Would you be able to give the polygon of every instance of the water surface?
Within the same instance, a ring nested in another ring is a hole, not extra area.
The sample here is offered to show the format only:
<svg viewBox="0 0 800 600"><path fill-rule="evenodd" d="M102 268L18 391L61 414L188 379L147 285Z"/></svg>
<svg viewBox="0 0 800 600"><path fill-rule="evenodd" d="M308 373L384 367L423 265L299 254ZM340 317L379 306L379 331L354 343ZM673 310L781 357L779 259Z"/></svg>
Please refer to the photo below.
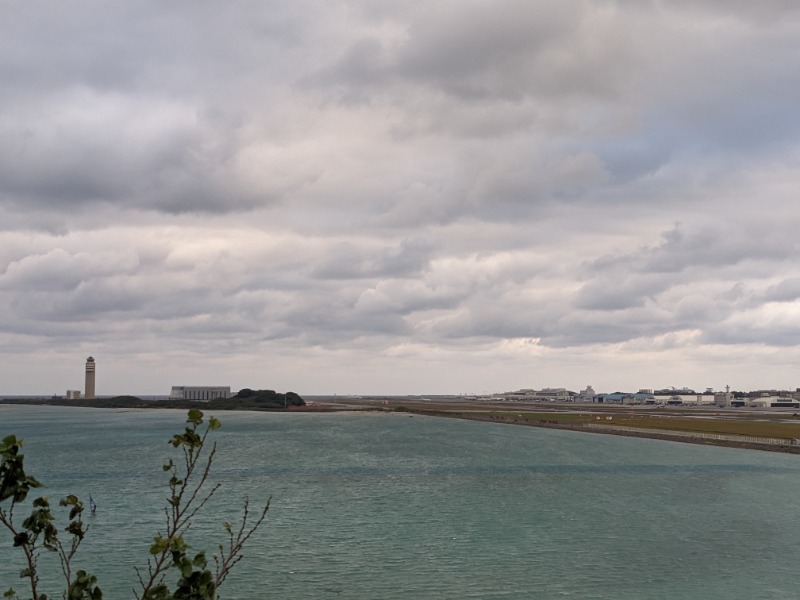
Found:
<svg viewBox="0 0 800 600"><path fill-rule="evenodd" d="M800 598L794 560L800 553L800 462L797 456L593 434L404 415L358 414L277 414L219 413L224 427L213 435L219 446L212 477L222 488L188 536L194 547L212 553L223 538L222 522L235 519L245 496L255 504L273 498L268 521L252 540L244 559L222 589L221 598L295 598L410 599L437 598L725 599ZM183 427L184 412L168 410L130 411L44 407L0 406L0 437L12 433L24 438L27 468L49 486L45 492L55 499L68 492L96 498L99 507L81 554L82 566L96 572L108 599L129 598L136 578L133 566L146 567L147 545L164 522L165 477L160 465L172 454L167 439ZM0 546L0 585L21 587L15 553L5 535Z"/></svg>

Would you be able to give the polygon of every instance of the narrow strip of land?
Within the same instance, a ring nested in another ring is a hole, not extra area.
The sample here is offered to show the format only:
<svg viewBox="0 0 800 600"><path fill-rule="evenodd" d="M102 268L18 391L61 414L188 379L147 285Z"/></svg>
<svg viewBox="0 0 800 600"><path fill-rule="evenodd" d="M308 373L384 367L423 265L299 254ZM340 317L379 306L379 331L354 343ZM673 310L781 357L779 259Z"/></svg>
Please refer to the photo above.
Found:
<svg viewBox="0 0 800 600"><path fill-rule="evenodd" d="M202 408L206 410L248 410L305 413L363 410L411 413L430 416L474 420L487 422L626 436L800 454L800 414L789 409L725 409L708 406L673 407L591 405L585 404L499 403L487 401L459 401L434 402L404 397L381 396L360 398L320 397L306 406L286 407L264 406L224 400L203 403L186 401L145 401L132 397L61 402L25 399L5 399L0 404L28 404L74 406L101 408Z"/></svg>
<svg viewBox="0 0 800 600"><path fill-rule="evenodd" d="M551 406L524 404L516 405L474 402L462 403L441 403L419 402L397 399L382 399L378 402L368 399L360 399L353 404L363 407L380 406L384 409L431 416L445 417L508 424L627 436L800 454L800 415L790 411L752 411L737 409L721 409L714 407L689 407L668 409L640 406L605 406L570 404Z"/></svg>

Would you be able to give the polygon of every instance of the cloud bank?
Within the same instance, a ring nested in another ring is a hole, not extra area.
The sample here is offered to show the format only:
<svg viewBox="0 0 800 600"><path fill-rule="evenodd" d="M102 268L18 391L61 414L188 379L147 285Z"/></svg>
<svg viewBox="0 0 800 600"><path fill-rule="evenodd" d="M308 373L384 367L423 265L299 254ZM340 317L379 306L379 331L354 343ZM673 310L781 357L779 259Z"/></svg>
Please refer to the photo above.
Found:
<svg viewBox="0 0 800 600"><path fill-rule="evenodd" d="M0 329L3 393L58 393L81 386L82 361L91 353L98 359L98 393L167 393L171 384L216 384L296 390L301 393L465 393L556 386L609 390L645 387L798 387L792 366L800 359L800 211L794 210L800 182L800 84L793 75L800 66L800 11L794 2L696 2L564 1L320 2L139 2L135 5L81 0L70 3L9 3L0 30Z"/></svg>

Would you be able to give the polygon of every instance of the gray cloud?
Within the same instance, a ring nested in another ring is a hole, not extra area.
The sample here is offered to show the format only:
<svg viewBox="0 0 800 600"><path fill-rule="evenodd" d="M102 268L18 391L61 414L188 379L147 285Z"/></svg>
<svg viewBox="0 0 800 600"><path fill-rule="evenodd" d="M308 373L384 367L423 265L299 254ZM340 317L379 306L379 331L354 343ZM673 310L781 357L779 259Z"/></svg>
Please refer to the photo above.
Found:
<svg viewBox="0 0 800 600"><path fill-rule="evenodd" d="M0 26L0 289L1 379L18 393L32 365L48 365L91 354L114 365L120 386L139 384L138 368L156 374L140 393L163 391L178 380L214 373L233 385L295 388L302 392L468 391L543 385L585 386L590 375L596 388L653 387L650 368L684 386L683 372L709 379L691 384L721 386L735 357L740 386L795 386L785 365L800 357L797 334L800 267L795 204L800 158L796 81L800 12L792 2L590 2L442 2L430 5L377 2L178 2L112 6L92 0L64 4L15 3ZM41 380L44 391L69 387L60 368ZM547 383L534 365L546 365Z"/></svg>

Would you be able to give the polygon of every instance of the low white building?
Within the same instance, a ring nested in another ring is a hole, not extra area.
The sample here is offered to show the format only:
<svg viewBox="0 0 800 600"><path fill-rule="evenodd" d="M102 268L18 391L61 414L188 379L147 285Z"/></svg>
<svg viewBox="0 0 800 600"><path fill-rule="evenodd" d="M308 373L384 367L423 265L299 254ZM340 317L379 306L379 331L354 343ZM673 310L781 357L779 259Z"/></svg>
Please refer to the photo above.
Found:
<svg viewBox="0 0 800 600"><path fill-rule="evenodd" d="M507 392L502 394L503 398L507 400L522 401L548 401L567 402L574 401L576 394L564 388L543 388L542 390L526 389L521 389L515 392Z"/></svg>
<svg viewBox="0 0 800 600"><path fill-rule="evenodd" d="M230 386L172 386L170 396L170 400L190 400L207 401L219 398L231 398Z"/></svg>
<svg viewBox="0 0 800 600"><path fill-rule="evenodd" d="M761 397L750 399L746 405L759 408L800 408L800 401L794 399L794 398L779 396L761 396Z"/></svg>

